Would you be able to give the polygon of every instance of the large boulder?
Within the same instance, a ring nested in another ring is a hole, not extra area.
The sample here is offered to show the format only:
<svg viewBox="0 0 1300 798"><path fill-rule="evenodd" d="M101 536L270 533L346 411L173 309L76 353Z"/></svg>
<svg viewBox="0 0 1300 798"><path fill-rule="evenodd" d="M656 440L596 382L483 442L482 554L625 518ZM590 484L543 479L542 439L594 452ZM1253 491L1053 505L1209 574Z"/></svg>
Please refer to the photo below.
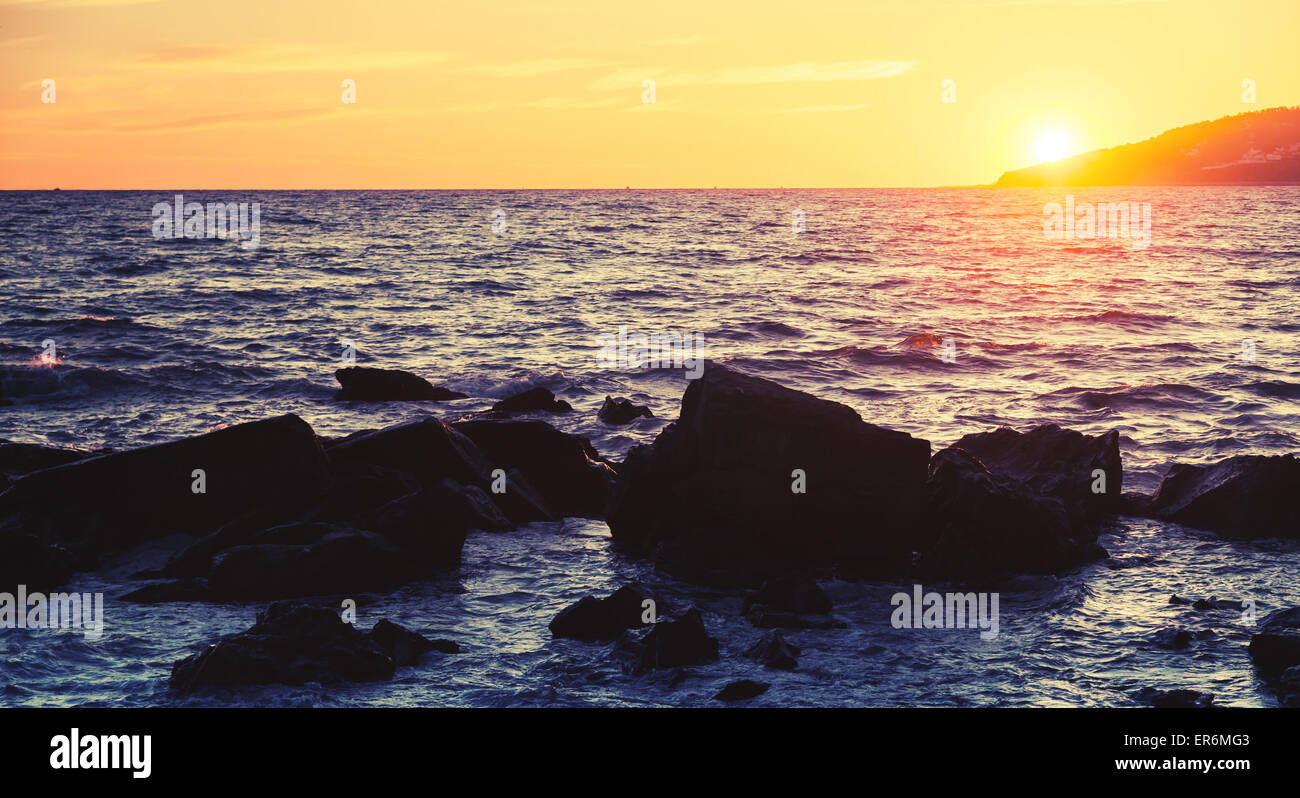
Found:
<svg viewBox="0 0 1300 798"><path fill-rule="evenodd" d="M223 601L269 600L324 595L354 595L358 593L389 591L420 575L419 565L401 549L378 535L360 530L339 528L310 543L256 543L228 548L214 555L209 576L209 588L213 599Z"/></svg>
<svg viewBox="0 0 1300 798"><path fill-rule="evenodd" d="M311 682L373 681L390 679L395 671L395 663L374 638L346 623L331 609L279 602L258 615L256 624L245 632L224 636L205 650L174 663L169 686L180 692L189 692L197 689L271 683L299 685Z"/></svg>
<svg viewBox="0 0 1300 798"><path fill-rule="evenodd" d="M1233 457L1208 466L1175 464L1165 476L1152 500L1149 511L1154 517L1189 526L1213 531L1223 536L1235 538L1300 537L1300 460L1294 454L1275 456L1254 455Z"/></svg>
<svg viewBox="0 0 1300 798"><path fill-rule="evenodd" d="M349 436L328 446L330 460L337 464L370 465L393 470L427 485L434 485L444 478L474 484L487 484L492 466L470 439L433 417Z"/></svg>
<svg viewBox="0 0 1300 798"><path fill-rule="evenodd" d="M0 499L0 511L22 516L25 529L51 542L89 541L104 552L179 532L202 536L240 515L259 508L302 504L315 498L326 485L329 463L309 424L292 414L236 425L193 438L83 459L19 477ZM202 470L205 492L195 492L196 470Z"/></svg>
<svg viewBox="0 0 1300 798"><path fill-rule="evenodd" d="M1047 574L1060 572L1105 556L1105 551L1096 543L1097 529L1080 514L1068 512L1059 498L1038 494L1023 482L991 474L978 459L962 448L951 447L934 455L925 487L924 504L916 538L923 573L933 578L980 578L1022 573Z"/></svg>
<svg viewBox="0 0 1300 798"><path fill-rule="evenodd" d="M710 363L684 393L679 420L663 430L652 445L635 447L619 469L620 479L607 517L615 543L635 554L656 556L661 566L696 581L757 583L767 576L809 566L838 565L854 571L879 574L895 572L909 565L911 547L906 535L925 479L930 447L927 441L864 422L853 409Z"/></svg>
<svg viewBox="0 0 1300 798"><path fill-rule="evenodd" d="M426 400L441 401L468 398L465 394L432 385L428 380L405 371L364 367L348 367L337 370L335 375L342 388L335 394L335 400L347 400L375 402L380 401L413 401Z"/></svg>
<svg viewBox="0 0 1300 798"><path fill-rule="evenodd" d="M639 628L645 625L643 618L645 611L644 602L650 600L648 595L636 586L622 586L611 595L605 598L585 597L561 611L550 623L549 628L555 638L570 638L589 641L615 639L626 630Z"/></svg>
<svg viewBox="0 0 1300 798"><path fill-rule="evenodd" d="M74 450L24 443L18 443L0 440L0 493L7 489L14 478L37 471L71 463L85 458L87 453Z"/></svg>
<svg viewBox="0 0 1300 798"><path fill-rule="evenodd" d="M1121 503L1123 475L1118 430L1112 430L1100 436L1091 436L1047 423L1024 433L1005 427L989 432L965 435L954 445L974 455L993 476L1019 481L1036 494L1058 498L1069 512L1083 514L1089 521L1096 521L1116 513ZM1104 473L1104 481L1095 475L1098 470Z"/></svg>
<svg viewBox="0 0 1300 798"><path fill-rule="evenodd" d="M511 524L480 488L444 481L438 484L393 501L360 518L358 523L362 528L373 531L400 548L416 564L423 568L446 568L458 564L468 530L500 531L512 528Z"/></svg>
<svg viewBox="0 0 1300 798"><path fill-rule="evenodd" d="M1259 631L1253 635L1248 650L1254 661L1256 667L1265 678L1273 679L1289 668L1300 665L1300 607L1273 612L1261 622Z"/></svg>
<svg viewBox="0 0 1300 798"><path fill-rule="evenodd" d="M549 510L562 517L602 518L613 491L616 474L585 437L565 433L542 421L514 421L475 420L454 423L454 430L465 435L478 447L493 469L518 470L536 492ZM507 480L507 495L511 489Z"/></svg>

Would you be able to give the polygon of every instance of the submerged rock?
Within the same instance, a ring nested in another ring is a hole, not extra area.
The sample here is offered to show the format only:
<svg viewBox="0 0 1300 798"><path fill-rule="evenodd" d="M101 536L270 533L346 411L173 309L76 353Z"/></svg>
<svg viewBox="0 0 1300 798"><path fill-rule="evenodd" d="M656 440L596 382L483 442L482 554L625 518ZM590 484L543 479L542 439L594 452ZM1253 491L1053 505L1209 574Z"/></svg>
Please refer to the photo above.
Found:
<svg viewBox="0 0 1300 798"><path fill-rule="evenodd" d="M342 387L333 398L344 401L413 401L426 400L441 401L468 398L466 394L435 386L422 377L405 371L364 367L347 367L336 371L335 376Z"/></svg>
<svg viewBox="0 0 1300 798"><path fill-rule="evenodd" d="M1300 460L1293 454L1277 456L1254 455L1233 457L1209 466L1175 464L1165 476L1152 500L1149 511L1154 517L1189 526L1213 531L1227 538L1300 537Z"/></svg>
<svg viewBox="0 0 1300 798"><path fill-rule="evenodd" d="M1058 498L1038 494L1024 482L991 474L978 459L964 449L950 446L933 457L924 493L924 509L917 537L923 571L937 577L984 578L1016 573L1055 574L1107 555L1096 542L1097 530L1081 514L1068 512Z"/></svg>
<svg viewBox="0 0 1300 798"><path fill-rule="evenodd" d="M787 642L779 630L771 630L763 635L759 641L745 652L745 656L755 660L769 668L785 670L791 670L797 667L797 658L801 650Z"/></svg>
<svg viewBox="0 0 1300 798"><path fill-rule="evenodd" d="M1253 635L1249 647L1249 652L1257 668L1265 678L1274 678L1289 668L1300 665L1300 607L1290 609L1274 611L1261 622L1259 631Z"/></svg>
<svg viewBox="0 0 1300 798"><path fill-rule="evenodd" d="M608 519L614 541L633 554L656 557L660 565L695 581L756 583L765 577L811 566L838 564L876 573L894 572L910 564L911 547L906 535L924 481L929 454L929 442L864 422L853 409L710 363L684 393L680 419L663 430L652 445L635 447L621 467Z"/></svg>
<svg viewBox="0 0 1300 798"><path fill-rule="evenodd" d="M521 486L535 491L545 508L561 517L604 518L606 507L612 495L616 474L585 437L565 433L542 421L511 421L476 420L455 423L453 428L474 443L492 468L519 472L527 482ZM516 481L506 479L505 497L516 487Z"/></svg>
<svg viewBox="0 0 1300 798"><path fill-rule="evenodd" d="M616 399L606 395L603 405L598 412L598 418L608 424L615 425L625 425L641 417L652 418L653 414L648 407L634 404L629 400L621 397Z"/></svg>
<svg viewBox="0 0 1300 798"><path fill-rule="evenodd" d="M626 630L639 628L646 625L643 619L646 610L644 603L651 598L638 587L630 585L622 587L606 598L585 597L561 611L548 625L553 637L586 640L613 640Z"/></svg>
<svg viewBox="0 0 1300 798"><path fill-rule="evenodd" d="M639 639L626 632L615 649L615 657L623 662L625 667L634 672L686 666L712 661L718 659L718 641L707 633L701 614L697 609L691 609L678 620L664 620L656 623Z"/></svg>
<svg viewBox="0 0 1300 798"><path fill-rule="evenodd" d="M1167 691L1161 691L1154 688L1145 688L1136 695L1137 700L1156 708L1209 708L1213 702L1213 694L1184 689L1178 689Z"/></svg>
<svg viewBox="0 0 1300 798"><path fill-rule="evenodd" d="M843 622L829 615L832 605L831 600L812 578L796 574L779 577L765 582L761 588L745 598L742 611L753 625L762 628L780 627L793 629L810 628L833 628L843 626Z"/></svg>
<svg viewBox="0 0 1300 798"><path fill-rule="evenodd" d="M1195 638L1192 632L1184 628L1178 627L1165 627L1156 631L1152 638L1152 642L1158 647L1166 649L1179 649L1187 647Z"/></svg>
<svg viewBox="0 0 1300 798"><path fill-rule="evenodd" d="M542 411L554 413L566 413L571 411L572 407L567 401L557 400L555 396L550 390L540 386L522 392L497 402L491 407L493 411L510 413L521 412Z"/></svg>
<svg viewBox="0 0 1300 798"><path fill-rule="evenodd" d="M279 602L258 614L256 624L245 632L224 636L204 651L178 661L173 666L169 685L181 693L202 688L273 683L300 685L309 682L372 681L390 679L395 671L394 661L371 636L363 633L346 623L331 609Z"/></svg>
<svg viewBox="0 0 1300 798"><path fill-rule="evenodd" d="M770 684L758 682L747 679L742 679L728 684L712 698L726 702L750 699L762 694L770 688Z"/></svg>

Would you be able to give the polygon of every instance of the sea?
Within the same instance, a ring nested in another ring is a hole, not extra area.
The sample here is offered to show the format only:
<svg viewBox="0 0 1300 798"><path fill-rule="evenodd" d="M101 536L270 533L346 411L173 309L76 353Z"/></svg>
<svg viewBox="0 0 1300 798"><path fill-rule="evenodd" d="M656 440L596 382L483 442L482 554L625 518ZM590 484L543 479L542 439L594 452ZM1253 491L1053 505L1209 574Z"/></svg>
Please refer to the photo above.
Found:
<svg viewBox="0 0 1300 798"><path fill-rule="evenodd" d="M546 419L616 462L674 421L687 380L686 368L645 368L600 358L601 335L678 333L702 342L701 356L856 409L865 420L930 440L934 452L970 432L1053 423L1091 434L1120 430L1125 490L1152 492L1171 463L1208 463L1236 455L1300 452L1300 187L1132 188L1049 189L433 191L67 191L0 192L0 396L0 439L67 447L117 450L179 439L245 421L294 412L330 438L430 415L454 421L528 387L546 386L575 408ZM252 624L263 603L126 604L127 576L177 542L165 539L74 578L69 590L105 593L105 633L95 640L78 630L0 629L0 706L708 706L725 683L746 677L771 684L750 706L1137 706L1143 688L1209 691L1218 706L1275 706L1277 697L1257 678L1245 646L1267 612L1300 605L1300 544L1289 540L1230 541L1178 525L1121 517L1100 538L1112 557L1057 576L1017 577L1000 586L999 635L985 640L976 629L902 629L892 626L893 597L913 584L823 580L842 627L786 632L802 651L796 671L770 671L742 655L763 634L741 616L743 594L685 584L613 549L605 523L578 518L468 536L460 569L360 600L357 623L364 629L381 617L461 645L460 655L430 654L389 682L222 689L177 696L166 685L173 662ZM678 684L665 673L624 674L604 644L552 639L546 625L567 604L635 581L648 585L671 608L699 607L722 652L718 662L689 668ZM354 364L411 371L472 398L448 402L335 402L335 369ZM185 203L248 203L258 235L174 238L157 224L179 194ZM1126 203L1150 220L1149 235L1050 236L1052 206ZM655 416L616 428L596 418L607 394L648 406ZM1172 595L1245 601L1254 611L1202 610L1169 602ZM1197 637L1180 651L1157 647L1154 633L1175 625Z"/></svg>

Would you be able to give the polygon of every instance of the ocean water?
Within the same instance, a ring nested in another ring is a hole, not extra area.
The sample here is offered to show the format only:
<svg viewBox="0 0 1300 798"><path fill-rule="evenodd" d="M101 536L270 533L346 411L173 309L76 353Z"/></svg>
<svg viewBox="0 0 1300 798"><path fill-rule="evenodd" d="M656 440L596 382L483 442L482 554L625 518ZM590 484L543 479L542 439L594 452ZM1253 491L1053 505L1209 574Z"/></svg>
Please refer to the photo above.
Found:
<svg viewBox="0 0 1300 798"><path fill-rule="evenodd" d="M82 448L139 446L290 411L329 437L434 413L451 421L529 386L543 385L574 404L575 413L547 418L617 460L673 420L686 383L680 370L611 369L598 362L597 336L619 331L701 333L708 358L856 408L866 420L927 438L935 451L969 432L1053 422L1089 433L1120 429L1127 490L1152 490L1171 463L1300 451L1300 188L1071 189L1076 202L1150 202L1151 243L1122 238L1054 240L1044 236L1044 205L1066 202L1065 190L898 190L377 192L184 192L186 201L260 203L260 242L251 250L230 239L154 239L152 207L178 192L11 192L0 194L0 393L0 438ZM1097 562L1060 577L1019 578L1002 588L999 637L983 641L974 630L898 630L890 627L890 596L911 584L825 582L845 628L787 633L804 651L795 672L766 671L740 654L762 634L740 616L741 596L682 584L612 550L604 523L573 519L502 534L472 533L459 571L362 600L359 626L383 617L462 644L462 655L432 655L387 683L239 689L176 697L165 686L171 664L219 635L247 628L262 604L126 604L124 574L163 554L164 542L75 579L72 589L106 592L106 634L92 641L75 630L0 630L0 705L705 705L725 682L748 677L773 684L754 706L1127 706L1141 687L1203 689L1227 706L1268 706L1277 702L1255 676L1245 648L1253 627L1237 613L1168 605L1169 594L1253 600L1259 614L1300 604L1300 546L1286 541L1231 542L1175 525L1121 518L1101 541L1126 568ZM648 582L674 606L699 605L723 655L671 688L665 675L622 674L603 645L551 639L546 624L566 604L634 580ZM359 365L410 369L473 398L449 403L350 404L331 401L346 341L354 344ZM656 413L627 427L607 427L595 418L605 394L630 396ZM1206 633L1184 651L1159 650L1150 635L1171 624ZM922 333L956 343L952 350L904 342Z"/></svg>

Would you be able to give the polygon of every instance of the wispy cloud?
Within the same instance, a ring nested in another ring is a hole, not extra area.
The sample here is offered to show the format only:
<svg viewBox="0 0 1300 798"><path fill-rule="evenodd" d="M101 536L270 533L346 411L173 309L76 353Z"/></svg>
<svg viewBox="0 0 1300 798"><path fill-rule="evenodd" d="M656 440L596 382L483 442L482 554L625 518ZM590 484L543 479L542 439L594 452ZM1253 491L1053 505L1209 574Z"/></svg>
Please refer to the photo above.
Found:
<svg viewBox="0 0 1300 798"><path fill-rule="evenodd" d="M453 68L452 72L466 74L476 74L502 78L519 77L529 77L566 71L607 66L609 62L605 61L576 58L563 58L561 59L546 59L528 60L495 64L476 64Z"/></svg>
<svg viewBox="0 0 1300 798"><path fill-rule="evenodd" d="M195 46L158 49L144 53L125 65L140 68L163 69L206 69L217 72L244 73L336 71L341 68L374 70L407 68L444 62L452 58L453 54L427 51L380 50L372 51L342 51L298 45L276 45L256 47L233 47Z"/></svg>
<svg viewBox="0 0 1300 798"><path fill-rule="evenodd" d="M622 68L596 82L593 86L598 89L625 89L631 86L639 86L642 79L652 78L659 83L678 86L689 85L763 84L770 83L856 81L890 78L905 74L916 64L912 61L863 60L831 63L805 62L785 65L742 67L731 67L701 72L676 72L660 67L638 69Z"/></svg>

